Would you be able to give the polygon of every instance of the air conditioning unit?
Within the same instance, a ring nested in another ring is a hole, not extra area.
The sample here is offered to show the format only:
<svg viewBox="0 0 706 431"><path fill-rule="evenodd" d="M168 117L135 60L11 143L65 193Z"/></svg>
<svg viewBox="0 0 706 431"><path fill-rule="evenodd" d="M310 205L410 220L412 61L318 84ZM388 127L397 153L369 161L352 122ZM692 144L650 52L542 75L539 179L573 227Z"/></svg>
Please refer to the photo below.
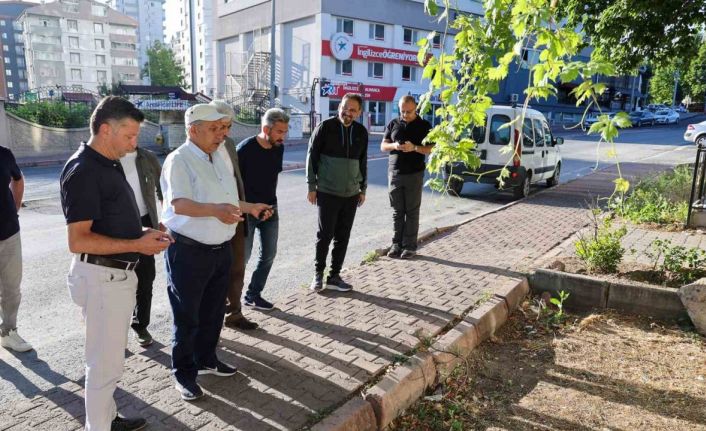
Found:
<svg viewBox="0 0 706 431"><path fill-rule="evenodd" d="M519 95L517 93L513 93L511 94L510 95L510 102L515 103L519 101Z"/></svg>

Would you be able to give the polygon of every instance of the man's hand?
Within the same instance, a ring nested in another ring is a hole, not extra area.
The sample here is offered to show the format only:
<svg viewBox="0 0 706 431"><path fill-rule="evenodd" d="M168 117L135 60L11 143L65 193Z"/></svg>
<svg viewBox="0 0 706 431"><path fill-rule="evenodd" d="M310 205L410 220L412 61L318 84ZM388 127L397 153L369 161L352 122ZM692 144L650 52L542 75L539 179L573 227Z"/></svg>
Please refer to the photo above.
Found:
<svg viewBox="0 0 706 431"><path fill-rule="evenodd" d="M223 223L230 225L238 222L243 221L241 209L236 206L231 204L224 203L222 204L213 204L213 216Z"/></svg>
<svg viewBox="0 0 706 431"><path fill-rule="evenodd" d="M362 206L365 201L366 197L367 196L363 193L362 192L359 196L358 207Z"/></svg>
<svg viewBox="0 0 706 431"><path fill-rule="evenodd" d="M255 204L250 204L251 206L249 214L258 219L262 221L269 219L274 213L273 206L262 203L253 203Z"/></svg>
<svg viewBox="0 0 706 431"><path fill-rule="evenodd" d="M142 237L136 241L137 249L136 251L145 255L151 255L158 254L168 247L175 240L168 234L151 228L143 229Z"/></svg>
<svg viewBox="0 0 706 431"><path fill-rule="evenodd" d="M414 152L415 150L415 145L409 141L405 141L405 143L401 144L398 143L398 150L405 152L405 153L410 152Z"/></svg>
<svg viewBox="0 0 706 431"><path fill-rule="evenodd" d="M308 192L307 196L307 200L313 205L316 205L317 201L317 192L315 191L311 191L313 192Z"/></svg>

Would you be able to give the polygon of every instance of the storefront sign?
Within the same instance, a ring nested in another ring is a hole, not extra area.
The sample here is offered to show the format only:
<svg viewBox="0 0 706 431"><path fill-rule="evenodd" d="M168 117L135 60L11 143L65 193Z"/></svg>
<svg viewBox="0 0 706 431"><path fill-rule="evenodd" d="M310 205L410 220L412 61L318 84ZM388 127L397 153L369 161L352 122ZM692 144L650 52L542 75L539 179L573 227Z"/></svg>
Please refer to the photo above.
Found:
<svg viewBox="0 0 706 431"><path fill-rule="evenodd" d="M382 101L393 101L397 90L397 87L378 86L354 83L329 83L322 84L320 88L320 97L341 98L347 93L360 93L365 100Z"/></svg>
<svg viewBox="0 0 706 431"><path fill-rule="evenodd" d="M415 66L419 66L417 59L417 51L411 51L373 46L354 44L351 41L349 36L344 33L337 33L330 41L326 40L322 40L322 55L327 56L332 56L338 60L355 59L378 62L399 64ZM344 35L345 39L339 36ZM431 57L430 53L427 58Z"/></svg>
<svg viewBox="0 0 706 431"><path fill-rule="evenodd" d="M185 100L139 100L134 102L135 106L139 109L145 110L164 111L185 111L193 104L189 101Z"/></svg>

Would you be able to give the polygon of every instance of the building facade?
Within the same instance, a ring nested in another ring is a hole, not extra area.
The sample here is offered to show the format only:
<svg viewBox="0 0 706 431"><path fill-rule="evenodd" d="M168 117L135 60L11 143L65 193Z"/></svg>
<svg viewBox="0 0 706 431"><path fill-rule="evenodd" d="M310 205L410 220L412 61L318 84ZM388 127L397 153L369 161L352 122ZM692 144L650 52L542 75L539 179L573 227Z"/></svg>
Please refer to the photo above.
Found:
<svg viewBox="0 0 706 431"><path fill-rule="evenodd" d="M52 3L48 3L26 9L19 19L23 26L28 77L29 90L51 86L65 86L95 91L103 84L117 83L132 84L140 84L140 71L138 63L137 36L137 21L112 9L103 3L89 0L59 0Z"/></svg>
<svg viewBox="0 0 706 431"><path fill-rule="evenodd" d="M213 50L214 30L214 6L215 0L166 0L165 7L165 18L167 22L167 39L176 55L177 61L183 66L185 80L191 91L195 93L200 92L210 97L216 94Z"/></svg>
<svg viewBox="0 0 706 431"><path fill-rule="evenodd" d="M0 49L2 53L2 76L3 82L1 91L5 94L7 100L12 101L19 100L20 96L28 89L28 80L24 49L25 51L24 39L21 22L17 19L25 9L37 5L32 3L17 1L10 1L8 2L0 2Z"/></svg>
<svg viewBox="0 0 706 431"><path fill-rule="evenodd" d="M354 9L348 0L309 1L305 0L276 1L275 20L276 98L280 104L296 112L309 113L312 109L324 118L334 114L344 93L352 91L361 93L365 97L364 112L360 120L373 130L380 130L398 114L397 101L402 95L421 95L429 85L422 81L422 70L417 61L417 41L427 36L430 31L440 31L444 28L424 13L422 0L384 0L384 8L379 0L359 0ZM215 46L216 56L217 96L236 102L262 97L269 85L271 2L267 0L217 0ZM459 0L458 9L465 13L482 14L481 1ZM452 45L450 38L443 43L438 36L434 41L432 53L437 53L443 48L449 50Z"/></svg>
<svg viewBox="0 0 706 431"><path fill-rule="evenodd" d="M108 0L108 5L117 11L126 15L134 19L138 23L137 34L138 40L137 45L139 53L138 62L140 69L144 69L145 65L148 61L147 50L156 42L164 43L164 21L165 17L164 8L164 0ZM143 78L143 83L150 84L149 69L148 74Z"/></svg>

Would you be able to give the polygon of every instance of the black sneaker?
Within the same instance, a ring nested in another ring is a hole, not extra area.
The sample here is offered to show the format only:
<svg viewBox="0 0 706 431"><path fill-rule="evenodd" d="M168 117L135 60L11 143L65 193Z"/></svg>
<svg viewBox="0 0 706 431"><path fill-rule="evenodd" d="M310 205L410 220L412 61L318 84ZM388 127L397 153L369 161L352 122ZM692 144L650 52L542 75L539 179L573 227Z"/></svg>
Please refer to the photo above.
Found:
<svg viewBox="0 0 706 431"><path fill-rule="evenodd" d="M326 284L326 288L332 290L336 290L342 292L347 292L352 290L352 285L343 281L339 275L332 275L327 278Z"/></svg>
<svg viewBox="0 0 706 431"><path fill-rule="evenodd" d="M142 347L146 347L152 344L154 340L149 332L146 328L144 329L135 329L137 341L140 346Z"/></svg>
<svg viewBox="0 0 706 431"><path fill-rule="evenodd" d="M323 274L321 273L316 273L314 278L309 288L313 291L318 292L319 292L323 291L324 287L323 282Z"/></svg>
<svg viewBox="0 0 706 431"><path fill-rule="evenodd" d="M274 307L274 305L260 296L251 298L246 295L244 299L244 306L252 307L259 310L268 311L272 310Z"/></svg>
<svg viewBox="0 0 706 431"><path fill-rule="evenodd" d="M387 254L387 257L394 258L399 258L401 254L401 249L399 245L395 244L393 244L390 248Z"/></svg>
<svg viewBox="0 0 706 431"><path fill-rule="evenodd" d="M220 361L216 361L215 367L200 366L198 370L198 375L205 375L210 374L223 377L233 376L237 373L237 369L231 366Z"/></svg>
<svg viewBox="0 0 706 431"><path fill-rule="evenodd" d="M114 420L111 423L111 431L133 431L140 430L146 427L147 421L143 418L121 418L120 416L116 416Z"/></svg>
<svg viewBox="0 0 706 431"><path fill-rule="evenodd" d="M244 317L242 317L236 320L225 321L223 325L231 329L250 330L254 330L258 328L258 324L249 320Z"/></svg>
<svg viewBox="0 0 706 431"><path fill-rule="evenodd" d="M175 387L180 393L181 399L188 401L193 401L200 398L204 397L204 394L200 386L195 382L182 384L177 381Z"/></svg>
<svg viewBox="0 0 706 431"><path fill-rule="evenodd" d="M403 250L400 256L401 259L410 259L416 255L416 251L408 249L404 249L406 250Z"/></svg>

